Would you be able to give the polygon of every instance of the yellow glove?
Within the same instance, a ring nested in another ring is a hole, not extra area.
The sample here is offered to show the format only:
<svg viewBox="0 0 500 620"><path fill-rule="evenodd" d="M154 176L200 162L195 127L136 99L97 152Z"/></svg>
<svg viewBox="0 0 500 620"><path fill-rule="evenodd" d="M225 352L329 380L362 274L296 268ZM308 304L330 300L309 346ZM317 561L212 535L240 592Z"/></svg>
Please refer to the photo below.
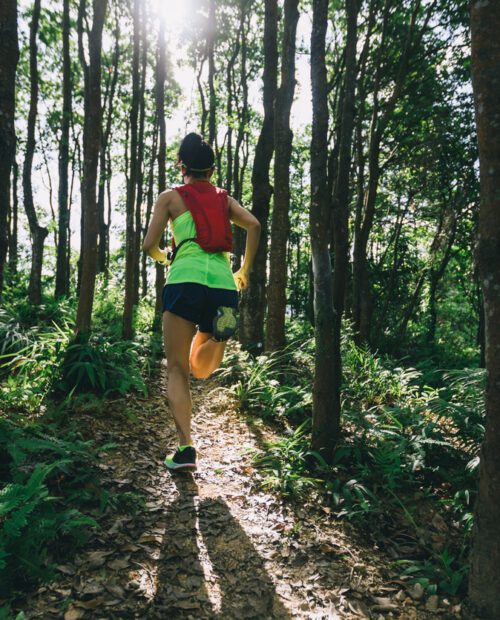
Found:
<svg viewBox="0 0 500 620"><path fill-rule="evenodd" d="M246 269L242 267L238 271L233 274L234 279L239 290L246 289L249 284L249 275Z"/></svg>

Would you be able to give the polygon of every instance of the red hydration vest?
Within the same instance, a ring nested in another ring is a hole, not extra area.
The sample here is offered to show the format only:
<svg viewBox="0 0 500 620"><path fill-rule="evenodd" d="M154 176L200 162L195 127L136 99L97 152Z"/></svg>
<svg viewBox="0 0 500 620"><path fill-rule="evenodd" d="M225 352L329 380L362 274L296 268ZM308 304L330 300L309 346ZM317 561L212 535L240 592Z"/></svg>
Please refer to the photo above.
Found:
<svg viewBox="0 0 500 620"><path fill-rule="evenodd" d="M210 183L202 181L175 187L173 189L178 192L194 220L196 231L196 237L190 240L196 241L205 252L223 252L232 250L232 232L228 209L228 196L226 190L216 187ZM172 248L176 249L172 238Z"/></svg>

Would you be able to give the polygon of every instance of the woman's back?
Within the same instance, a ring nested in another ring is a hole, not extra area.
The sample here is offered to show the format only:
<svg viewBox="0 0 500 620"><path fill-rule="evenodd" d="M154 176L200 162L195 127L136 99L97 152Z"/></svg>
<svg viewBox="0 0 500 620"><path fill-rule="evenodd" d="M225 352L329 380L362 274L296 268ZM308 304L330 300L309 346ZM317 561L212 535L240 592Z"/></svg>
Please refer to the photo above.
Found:
<svg viewBox="0 0 500 620"><path fill-rule="evenodd" d="M168 271L166 284L173 284L187 282L202 284L212 288L221 288L233 290L238 290L230 267L228 252L205 252L197 242L186 242L178 250L174 261ZM184 240L196 237L196 227L192 215L183 202L179 194L175 204L178 215L172 219L171 224L174 240L177 247Z"/></svg>

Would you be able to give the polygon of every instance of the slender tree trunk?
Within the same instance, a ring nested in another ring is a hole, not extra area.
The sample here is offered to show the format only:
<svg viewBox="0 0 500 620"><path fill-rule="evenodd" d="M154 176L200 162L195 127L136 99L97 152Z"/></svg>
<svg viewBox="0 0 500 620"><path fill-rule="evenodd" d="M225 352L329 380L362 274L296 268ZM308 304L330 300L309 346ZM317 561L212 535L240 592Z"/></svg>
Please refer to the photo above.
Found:
<svg viewBox="0 0 500 620"><path fill-rule="evenodd" d="M454 225L447 243L446 248L440 263L437 267L432 267L429 273L429 321L428 338L429 342L434 344L437 319L437 293L439 284L443 277L451 257L452 249L455 238L456 227Z"/></svg>
<svg viewBox="0 0 500 620"><path fill-rule="evenodd" d="M17 26L17 2L13 0L5 0L0 5L0 185L1 189L0 194L0 300L2 296L4 279L4 268L6 259L8 242L7 233L7 221L10 208L10 186L11 170L15 159L16 142L14 121L15 115L15 80L17 64L19 56Z"/></svg>
<svg viewBox="0 0 500 620"><path fill-rule="evenodd" d="M69 211L68 202L68 177L69 155L69 143L72 108L72 87L70 45L70 0L64 0L63 6L63 104L61 122L61 134L59 146L59 180L58 201L59 205L58 218L58 238L56 272L55 296L69 295L69 278L67 254L68 248Z"/></svg>
<svg viewBox="0 0 500 620"><path fill-rule="evenodd" d="M285 322L287 274L286 251L289 232L290 168L293 134L290 125L290 114L295 88L295 64L296 30L299 17L298 0L285 0L283 39L281 66L281 82L276 98L274 126L275 144L274 178L275 182L274 202L271 232L270 265L266 343L266 350L277 350L285 346Z"/></svg>
<svg viewBox="0 0 500 620"><path fill-rule="evenodd" d="M216 0L209 0L208 28L207 33L207 46L208 68L209 101L208 122L208 127L209 135L208 142L216 148L217 135L216 134L217 129L216 124L216 113L217 101L215 87L215 41L217 29L216 20Z"/></svg>
<svg viewBox="0 0 500 620"><path fill-rule="evenodd" d="M145 92L147 68L148 44L148 39L146 35L146 22L147 18L146 5L142 5L141 34L141 42L142 46L141 55L141 72L139 96L139 117L138 140L137 165L137 190L135 210L135 237L134 260L134 297L133 302L136 306L139 302L140 261L142 238L145 233L142 229L142 206L144 194L144 184L143 180L144 174L144 138L146 107L146 101Z"/></svg>
<svg viewBox="0 0 500 620"><path fill-rule="evenodd" d="M157 162L157 158L158 124L157 119L155 114L153 140L149 165L146 198L146 211L143 231L146 231L149 227L154 200L155 188L155 166ZM141 268L142 290L142 297L146 297L148 289L148 269L148 257L146 253L142 251L141 256Z"/></svg>
<svg viewBox="0 0 500 620"><path fill-rule="evenodd" d="M485 327L484 306L482 293L481 289L480 282L477 282L476 286L477 290L476 295L477 299L478 317L478 322L476 339L476 343L479 347L480 355L479 366L484 369L486 365L485 354Z"/></svg>
<svg viewBox="0 0 500 620"><path fill-rule="evenodd" d="M85 95L83 157L83 173L81 193L81 207L84 214L84 229L82 251L82 270L80 290L76 321L76 331L85 338L90 332L96 273L97 269L97 249L98 221L96 187L97 183L97 172L102 126L101 91L101 64L102 34L107 4L106 0L93 0L93 23L88 38L89 64L85 64L85 58L81 56L84 75ZM81 0L79 10L81 21L86 9L86 0Z"/></svg>
<svg viewBox="0 0 500 620"><path fill-rule="evenodd" d="M319 451L328 461L331 456L339 430L339 417L336 405L337 395L332 380L332 372L335 362L333 290L333 284L329 248L329 228L324 224L329 218L329 203L327 179L328 141L328 106L327 77L325 59L325 42L328 19L328 0L313 0L313 19L311 39L311 74L313 115L311 149L311 186L310 229L314 290L315 358L315 365L313 391L313 409L312 448Z"/></svg>
<svg viewBox="0 0 500 620"><path fill-rule="evenodd" d="M411 299L400 323L398 331L398 340L400 343L404 340L409 321L413 315L426 279L430 272L432 281L434 270L437 275L437 281L441 278L444 271L449 260L449 255L454 240L456 221L454 210L457 206L453 205L452 208L442 213L440 223L434 239L431 245L429 263L420 273ZM444 248L444 254L440 265L436 267L438 260L438 256Z"/></svg>
<svg viewBox="0 0 500 620"><path fill-rule="evenodd" d="M277 0L265 0L264 49L263 89L264 119L256 147L252 175L252 212L261 224L261 237L250 278L249 288L243 291L240 304L240 326L239 333L240 341L245 348L259 353L263 350L264 336L264 319L266 311L266 297L268 222L272 189L270 182L270 167L274 149L274 105L277 87L278 60L277 41L278 19Z"/></svg>
<svg viewBox="0 0 500 620"><path fill-rule="evenodd" d="M479 616L487 620L497 620L500 616L500 531L499 527L500 503L500 83L498 79L498 68L500 64L500 3L471 1L472 74L479 148L481 200L479 215L478 246L478 261L484 300L487 387L486 392L486 413L485 434L481 450L479 491L476 505L469 582L469 598L472 609Z"/></svg>
<svg viewBox="0 0 500 620"><path fill-rule="evenodd" d="M410 205L413 199L413 194L410 194L407 201L404 209L399 215L396 223L392 242L393 250L392 265L385 293L386 299L379 318L378 329L379 333L385 333L386 325L385 323L388 310L394 298L394 294L396 287L398 271L402 262L403 256L400 255L399 248L399 243L404 220Z"/></svg>
<svg viewBox="0 0 500 620"><path fill-rule="evenodd" d="M108 167L107 163L109 159L107 156L114 114L114 102L118 77L119 60L121 51L119 41L120 33L119 19L117 15L114 34L115 36L115 44L111 68L111 77L108 76L106 94L105 98L106 118L101 145L99 159L98 215L99 219L98 262L98 273L105 272L107 281L107 269L109 249L109 236L110 218L106 223L105 212L105 199L106 181L111 177L108 177Z"/></svg>
<svg viewBox="0 0 500 620"><path fill-rule="evenodd" d="M163 22L161 22L159 31L158 42L156 74L156 114L158 125L158 132L159 136L157 160L158 160L158 186L159 194L166 190L166 134L165 111L165 100L164 95L166 75L165 58L166 51L165 36L165 30ZM155 262L155 291L156 295L155 314L153 329L155 331L160 328L161 324L162 310L162 294L165 283L165 267Z"/></svg>
<svg viewBox="0 0 500 620"><path fill-rule="evenodd" d="M140 53L140 0L133 0L133 49L132 72L132 99L130 113L130 145L129 174L127 190L126 217L125 291L125 298L123 316L123 337L130 340L133 335L133 313L135 293L135 249L136 245L135 238L135 211L138 175L138 122L140 86L140 73L139 69Z"/></svg>
<svg viewBox="0 0 500 620"><path fill-rule="evenodd" d="M31 178L33 160L35 149L35 134L38 99L37 35L40 15L40 0L35 0L34 4L30 29L30 103L28 121L25 157L23 171L23 184L24 204L29 224L32 241L32 257L28 294L31 304L40 305L42 297L42 282L43 248L45 239L48 233L47 229L39 225L34 205Z"/></svg>
<svg viewBox="0 0 500 620"><path fill-rule="evenodd" d="M17 190L18 180L18 165L14 158L13 169L12 188L12 204L11 227L9 254L9 269L11 274L17 274L18 262L17 258L18 254L18 194Z"/></svg>
<svg viewBox="0 0 500 620"><path fill-rule="evenodd" d="M328 246L329 232L323 223L328 221L328 196L324 194L327 187L327 90L324 54L328 3L324 0L315 0L314 6L311 46L311 73L313 89L313 113L316 117L316 123L313 117L313 137L311 153L311 178L312 194L311 217L311 246L313 253L315 304L316 368L313 392L313 417L312 448L320 453L327 462L331 461L340 430L340 391L342 383L341 346L341 323L343 314L348 264L349 235L348 231L351 149L354 120L354 97L356 81L357 0L346 0L347 15L346 64L342 103L337 171L337 177L332 186L333 192L332 201L334 236L334 272L332 277ZM318 248L321 239L322 245Z"/></svg>
<svg viewBox="0 0 500 620"><path fill-rule="evenodd" d="M414 0L410 17L405 45L400 57L398 69L393 90L386 103L382 114L380 100L380 86L383 67L382 56L389 21L391 5L390 1L386 0L383 13L381 41L376 61L372 113L370 128L368 160L368 186L364 194L363 211L360 203L355 230L353 260L353 317L356 329L356 339L358 343L369 341L371 324L372 304L367 248L369 237L374 221L376 202L381 171L380 166L380 158L381 144L387 125L402 94L409 68L409 61L428 25L435 3L429 3L423 25L416 35L416 24L421 6L421 0Z"/></svg>
<svg viewBox="0 0 500 620"><path fill-rule="evenodd" d="M200 130L201 135L205 136L207 120L208 116L208 110L206 106L206 101L202 79L203 67L207 56L201 59L199 65L196 80L197 78L197 85L198 91L200 98L201 107ZM196 70L196 64L195 67Z"/></svg>

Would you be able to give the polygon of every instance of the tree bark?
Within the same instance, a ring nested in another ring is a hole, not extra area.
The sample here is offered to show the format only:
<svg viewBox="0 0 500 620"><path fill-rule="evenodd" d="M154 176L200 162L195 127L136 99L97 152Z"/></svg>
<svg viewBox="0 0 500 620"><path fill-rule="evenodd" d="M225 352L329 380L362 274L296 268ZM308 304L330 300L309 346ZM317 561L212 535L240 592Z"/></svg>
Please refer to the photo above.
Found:
<svg viewBox="0 0 500 620"><path fill-rule="evenodd" d="M485 433L480 456L480 474L478 498L476 503L469 583L469 600L474 613L487 620L495 620L500 617L500 530L498 526L500 511L500 83L498 79L498 69L500 62L500 4L496 2L484 2L472 0L471 7L472 75L478 137L480 168L480 189L481 197L478 232L478 261L484 300L486 374L487 372Z"/></svg>
<svg viewBox="0 0 500 620"><path fill-rule="evenodd" d="M56 269L55 296L69 295L68 248L68 235L69 221L68 192L69 144L69 140L72 110L72 82L70 48L70 0L63 0L63 21L62 25L63 37L63 82L62 86L63 96L63 102L61 122L61 135L59 145L59 178L58 201L59 208L58 215L58 237Z"/></svg>
<svg viewBox="0 0 500 620"><path fill-rule="evenodd" d="M158 125L158 152L157 156L158 166L158 188L159 194L166 190L166 133L165 110L165 83L166 77L165 56L166 52L165 33L165 29L163 21L160 24L158 40L156 75L156 114ZM162 310L162 294L165 283L165 267L159 263L155 263L155 316L153 328L155 331L160 328L161 324Z"/></svg>
<svg viewBox="0 0 500 620"><path fill-rule="evenodd" d="M270 166L274 149L274 105L277 88L278 56L277 44L278 14L277 0L265 0L264 49L263 92L264 119L256 147L252 173L252 213L261 223L261 238L250 277L249 288L243 291L240 304L240 320L239 339L244 348L259 353L263 350L264 336L264 321L266 306L267 256L268 222L272 189L270 182Z"/></svg>
<svg viewBox="0 0 500 620"><path fill-rule="evenodd" d="M30 277L28 291L28 296L31 303L35 305L41 304L42 296L42 282L43 248L45 239L48 233L47 229L39 225L34 204L31 179L33 160L35 149L35 134L38 100L38 93L37 38L40 14L40 0L35 0L30 28L30 102L28 120L25 157L23 169L23 184L24 204L29 224L32 241L32 253Z"/></svg>
<svg viewBox="0 0 500 620"><path fill-rule="evenodd" d="M248 0L240 0L240 15L238 47L241 51L240 68L240 77L239 81L241 88L239 93L233 85L233 91L236 96L236 105L238 120L238 128L234 152L234 162L232 176L234 183L234 191L233 195L236 200L240 202L242 197L243 178L245 165L240 165L240 152L246 135L248 130L248 86L247 63L247 53L248 49L246 37L246 28L247 10L249 6ZM235 270L240 269L245 247L245 234L243 229L238 227L234 227L233 242L233 266ZM233 83L235 80L234 71L233 73Z"/></svg>
<svg viewBox="0 0 500 620"><path fill-rule="evenodd" d="M18 193L17 189L18 185L18 165L14 157L12 169L13 170L12 181L12 209L10 221L10 229L9 264L9 269L11 274L16 274L18 267Z"/></svg>
<svg viewBox="0 0 500 620"><path fill-rule="evenodd" d="M109 216L107 223L105 216L105 197L106 181L109 180L108 171L108 159L107 154L112 127L114 114L114 101L118 77L119 58L121 53L119 40L120 34L119 18L117 15L114 34L115 36L115 43L112 62L110 69L111 75L107 80L105 97L106 119L100 148L99 163L98 209L99 223L98 256L98 273L106 272L105 276L107 281L107 270L109 246L109 228L111 223Z"/></svg>
<svg viewBox="0 0 500 620"><path fill-rule="evenodd" d="M140 0L133 0L133 48L132 71L132 99L130 113L130 145L129 174L127 188L126 217L126 242L125 265L125 297L122 323L124 339L130 340L133 335L133 313L135 294L135 253L136 243L135 239L136 231L135 212L138 176L138 119L140 96L140 71L139 67L140 55Z"/></svg>
<svg viewBox="0 0 500 620"><path fill-rule="evenodd" d="M107 0L93 0L93 18L92 27L88 37L89 63L85 63L85 58L81 55L84 78L85 101L83 151L83 172L81 194L81 207L84 218L81 283L76 321L76 330L84 339L90 333L97 264L97 249L98 221L96 187L97 183L97 171L102 128L101 89L101 64L102 34L107 5ZM79 19L82 20L86 9L86 0L80 0Z"/></svg>
<svg viewBox="0 0 500 620"><path fill-rule="evenodd" d="M389 20L390 0L386 0L384 9L381 40L375 70L372 115L370 127L368 159L368 184L363 197L363 210L360 204L355 228L353 258L353 315L356 331L356 339L358 343L369 341L371 323L372 305L367 248L369 236L373 225L379 182L381 173L380 160L381 145L385 130L403 91L409 69L409 61L425 31L435 5L434 2L428 5L424 22L421 28L417 31L416 24L421 5L421 0L414 0L408 27L408 32L404 48L401 54L394 87L383 108L380 99L380 84L383 67L382 56Z"/></svg>
<svg viewBox="0 0 500 620"><path fill-rule="evenodd" d="M146 108L146 100L145 93L147 69L147 60L149 47L146 32L146 19L147 21L146 5L142 5L142 9L141 32L140 36L142 48L141 53L141 70L139 96L139 117L138 140L137 165L137 187L135 211L135 233L134 264L134 293L133 302L136 306L139 302L140 259L141 251L142 239L146 232L142 230L142 206L144 195L144 139Z"/></svg>
<svg viewBox="0 0 500 620"><path fill-rule="evenodd" d="M270 266L266 342L266 350L277 350L285 346L285 322L287 274L286 251L289 232L290 168L293 134L290 125L290 113L296 84L295 71L296 28L299 17L298 0L285 0L283 39L281 65L281 82L276 98L274 126L275 144L274 178L275 184L273 213L271 231Z"/></svg>
<svg viewBox="0 0 500 620"><path fill-rule="evenodd" d="M216 22L216 0L209 0L208 28L207 33L207 46L208 68L209 102L208 119L209 143L216 148L216 114L217 100L215 88L215 52Z"/></svg>
<svg viewBox="0 0 500 620"><path fill-rule="evenodd" d="M7 221L10 208L10 184L11 170L14 162L16 146L16 141L14 121L15 115L15 80L17 64L19 56L17 25L17 2L13 0L6 0L0 4L0 185L1 189L0 194L0 300L3 292L4 272L8 244L7 231Z"/></svg>
<svg viewBox="0 0 500 620"><path fill-rule="evenodd" d="M310 241L311 245L314 288L315 362L313 397L312 449L318 451L328 462L331 458L338 433L340 416L336 405L337 395L332 379L332 371L335 363L333 285L329 248L329 227L324 225L329 218L329 203L327 179L328 139L328 102L325 51L328 10L328 0L313 0L313 18L311 40L311 73L313 117L312 124L311 161Z"/></svg>

